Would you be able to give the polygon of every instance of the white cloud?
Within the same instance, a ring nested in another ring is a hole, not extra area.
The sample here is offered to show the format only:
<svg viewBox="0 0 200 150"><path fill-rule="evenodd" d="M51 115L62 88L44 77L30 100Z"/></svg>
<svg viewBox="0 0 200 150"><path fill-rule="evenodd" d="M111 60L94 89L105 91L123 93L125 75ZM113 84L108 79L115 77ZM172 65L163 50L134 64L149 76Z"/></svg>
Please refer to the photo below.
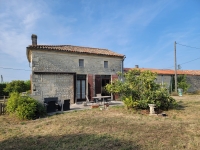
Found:
<svg viewBox="0 0 200 150"><path fill-rule="evenodd" d="M12 1L6 1L4 2L4 6L5 7L0 10L0 23L1 21L0 28L0 34L1 32L0 41L0 51L10 55L14 57L17 61L26 61L26 54L25 49L26 51L26 47L30 42L30 38L31 34L30 33L34 28L36 24L38 19L43 16L42 15L41 4L34 3L32 0L32 2L28 1L20 0L16 1L14 0Z"/></svg>

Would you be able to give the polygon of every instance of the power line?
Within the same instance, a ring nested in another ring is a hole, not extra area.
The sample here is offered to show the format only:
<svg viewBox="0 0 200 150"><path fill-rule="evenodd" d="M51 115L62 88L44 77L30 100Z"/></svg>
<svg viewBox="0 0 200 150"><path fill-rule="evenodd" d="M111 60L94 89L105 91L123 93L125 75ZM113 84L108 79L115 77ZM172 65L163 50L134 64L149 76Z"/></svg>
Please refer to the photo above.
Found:
<svg viewBox="0 0 200 150"><path fill-rule="evenodd" d="M18 70L26 71L30 71L32 70L21 69L13 68L9 68L1 67L0 65L0 68L5 69Z"/></svg>
<svg viewBox="0 0 200 150"><path fill-rule="evenodd" d="M178 65L181 65L189 63L194 61L200 59L200 57L197 58L186 62L184 62ZM171 67L165 67L167 68L171 68L175 66L169 66Z"/></svg>
<svg viewBox="0 0 200 150"><path fill-rule="evenodd" d="M195 49L200 49L200 48L195 47L182 44L176 42L176 44L187 47ZM186 64L194 61L200 59L200 57L195 59L194 59L190 61L189 61L179 64L180 65ZM167 67L167 68L171 68L175 66L169 66L171 67Z"/></svg>
<svg viewBox="0 0 200 150"><path fill-rule="evenodd" d="M178 43L176 43L176 44L187 47L195 49L200 49L200 48L195 47L182 44Z"/></svg>
<svg viewBox="0 0 200 150"><path fill-rule="evenodd" d="M200 57L195 59L194 59L190 61L182 63L180 65L189 63L194 61L200 59Z"/></svg>
<svg viewBox="0 0 200 150"><path fill-rule="evenodd" d="M194 59L190 61L189 61L179 64L180 65L186 64L194 61L200 59L200 57L195 59ZM173 68L175 66L169 66L171 67L166 67L169 68Z"/></svg>

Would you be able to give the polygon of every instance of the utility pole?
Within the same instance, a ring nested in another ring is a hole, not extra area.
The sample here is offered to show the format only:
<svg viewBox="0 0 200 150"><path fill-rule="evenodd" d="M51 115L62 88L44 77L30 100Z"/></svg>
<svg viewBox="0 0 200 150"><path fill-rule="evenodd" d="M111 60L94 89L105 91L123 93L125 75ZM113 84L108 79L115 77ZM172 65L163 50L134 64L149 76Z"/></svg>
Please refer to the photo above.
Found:
<svg viewBox="0 0 200 150"><path fill-rule="evenodd" d="M175 68L175 91L177 94L177 66L176 53L176 42L175 40L174 47L174 54Z"/></svg>

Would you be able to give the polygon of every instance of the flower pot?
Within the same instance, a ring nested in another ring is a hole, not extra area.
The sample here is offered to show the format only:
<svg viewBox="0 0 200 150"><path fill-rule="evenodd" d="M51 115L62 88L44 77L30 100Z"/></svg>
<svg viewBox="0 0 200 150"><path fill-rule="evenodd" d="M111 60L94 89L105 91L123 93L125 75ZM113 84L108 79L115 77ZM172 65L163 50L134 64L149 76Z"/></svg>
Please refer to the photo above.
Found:
<svg viewBox="0 0 200 150"><path fill-rule="evenodd" d="M94 108L99 108L99 105L97 104L93 104L95 105L91 105L92 110Z"/></svg>

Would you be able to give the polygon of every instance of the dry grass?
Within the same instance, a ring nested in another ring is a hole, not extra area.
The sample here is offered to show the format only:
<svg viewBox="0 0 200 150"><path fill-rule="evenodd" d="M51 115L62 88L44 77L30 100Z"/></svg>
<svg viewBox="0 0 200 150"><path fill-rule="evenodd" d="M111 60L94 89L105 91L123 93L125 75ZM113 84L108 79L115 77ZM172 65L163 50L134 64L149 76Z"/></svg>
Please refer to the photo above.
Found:
<svg viewBox="0 0 200 150"><path fill-rule="evenodd" d="M111 149L122 149L126 150L139 149L153 149L157 150L162 149L170 150L175 149L199 149L200 143L200 96L196 95L189 95L191 96L175 97L179 104L178 109L165 112L168 116L167 117L143 115L137 112L129 110L126 110L122 107L115 107L108 110L101 111L98 109L73 112L57 115L41 119L30 121L21 121L9 116L0 116L0 149L48 149L58 149L63 150L67 149L71 150L75 149L79 149L83 150L88 149L94 150Z"/></svg>

